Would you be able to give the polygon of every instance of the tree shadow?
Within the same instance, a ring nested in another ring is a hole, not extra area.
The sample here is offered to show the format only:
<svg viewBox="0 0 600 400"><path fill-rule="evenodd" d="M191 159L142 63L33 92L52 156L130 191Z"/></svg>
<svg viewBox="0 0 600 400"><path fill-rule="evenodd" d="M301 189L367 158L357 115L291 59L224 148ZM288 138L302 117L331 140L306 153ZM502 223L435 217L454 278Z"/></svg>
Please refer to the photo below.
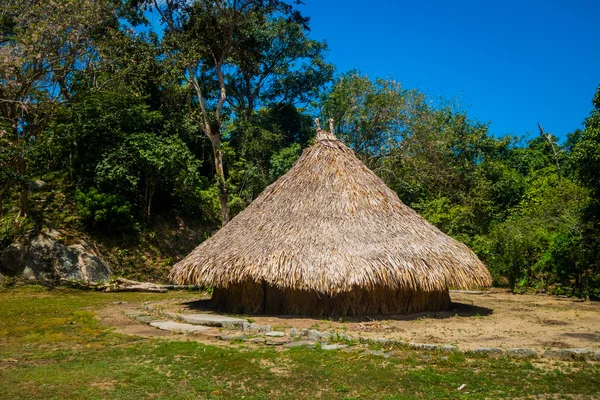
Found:
<svg viewBox="0 0 600 400"><path fill-rule="evenodd" d="M411 321L421 319L446 319L456 317L466 318L477 317L485 317L493 314L493 309L459 302L452 302L451 308L447 310L415 313L400 315L374 315L352 316L341 316L337 315L329 316L282 315L272 314L243 314L249 316L276 318L284 320L298 319L325 320L343 318L344 322L366 322L390 320L401 321ZM223 315L240 315L238 314L223 312L217 312L212 308L210 299L200 299L202 300L190 301L181 303L181 305L186 307L190 310L197 311L214 312Z"/></svg>

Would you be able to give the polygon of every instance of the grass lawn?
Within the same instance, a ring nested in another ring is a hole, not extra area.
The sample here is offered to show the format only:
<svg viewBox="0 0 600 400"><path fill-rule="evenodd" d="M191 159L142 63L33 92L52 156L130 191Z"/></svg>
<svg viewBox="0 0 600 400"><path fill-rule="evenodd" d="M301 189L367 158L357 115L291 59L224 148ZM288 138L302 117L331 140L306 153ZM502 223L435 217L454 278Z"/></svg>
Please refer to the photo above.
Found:
<svg viewBox="0 0 600 400"><path fill-rule="evenodd" d="M600 365L593 363L561 363L516 361L503 358L467 357L461 354L444 355L404 350L398 351L389 359L353 352L327 351L301 348L285 349L239 343L220 347L187 340L181 335L181 341L155 338L143 338L117 334L94 318L94 310L108 305L112 302L162 299L172 295L125 293L104 294L66 289L49 290L33 286L0 289L0 399L110 399L297 398L383 398L387 399L440 398L578 398L598 398L600 394ZM456 389L465 383L463 390Z"/></svg>

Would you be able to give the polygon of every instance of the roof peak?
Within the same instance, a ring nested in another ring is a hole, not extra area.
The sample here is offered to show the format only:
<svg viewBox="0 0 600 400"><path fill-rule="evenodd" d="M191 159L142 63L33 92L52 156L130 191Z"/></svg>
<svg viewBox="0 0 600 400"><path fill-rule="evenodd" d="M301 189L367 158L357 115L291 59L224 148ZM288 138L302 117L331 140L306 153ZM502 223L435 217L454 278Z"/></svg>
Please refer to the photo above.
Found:
<svg viewBox="0 0 600 400"><path fill-rule="evenodd" d="M338 140L334 133L334 121L332 117L328 119L330 131L323 130L321 127L319 118L315 118L316 130L316 140L320 141L325 140L333 140L337 141Z"/></svg>

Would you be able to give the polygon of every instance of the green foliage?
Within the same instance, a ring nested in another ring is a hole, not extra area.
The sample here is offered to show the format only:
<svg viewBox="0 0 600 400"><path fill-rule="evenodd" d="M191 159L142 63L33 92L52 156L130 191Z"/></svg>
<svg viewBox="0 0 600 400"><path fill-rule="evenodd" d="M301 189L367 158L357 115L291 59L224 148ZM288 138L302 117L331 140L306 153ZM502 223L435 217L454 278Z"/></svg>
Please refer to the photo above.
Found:
<svg viewBox="0 0 600 400"><path fill-rule="evenodd" d="M589 287L597 298L600 293L598 282L600 282L600 177L600 169L600 84L592 101L593 107L589 117L585 121L585 128L583 132L577 132L571 138L573 143L572 158L572 166L575 175L581 184L588 188L591 194L589 202L585 208L581 236L581 243L577 248L582 253L587 264L583 277L583 287Z"/></svg>
<svg viewBox="0 0 600 400"><path fill-rule="evenodd" d="M462 108L444 99L433 99L392 79L372 79L355 71L343 74L329 87L334 67L325 61L326 43L310 38L307 19L291 4L281 1L222 2L173 0L165 1L67 1L23 2L9 0L0 13L0 27L5 34L0 56L0 190L1 246L46 228L76 230L108 242L127 231L143 248L136 252L114 246L114 260L124 274L133 274L149 265L164 267L172 260L165 253L180 254L181 249L152 250L158 247L142 238L152 236L159 220L168 220L181 227L191 218L211 231L218 227L225 193L233 216L241 211L269 185L289 170L315 133L311 113L320 110L323 117L335 119L335 133L411 207L448 234L470 246L487 263L497 283L507 281L514 290L530 288L581 296L599 296L600 284L600 86L594 96L592 113L585 121L585 129L572 132L554 155L554 136L524 138L491 136L487 124L472 120ZM135 28L158 6L166 15L159 30L137 33ZM31 180L46 180L49 189L42 192L29 191ZM222 148L224 180L219 172L218 148Z"/></svg>
<svg viewBox="0 0 600 400"><path fill-rule="evenodd" d="M600 174L597 173L600 171L600 86L598 86L593 102L594 108L589 116L585 121L585 128L578 143L573 152L574 163L578 166L577 171L578 176L582 183L591 189L597 196L600 195Z"/></svg>
<svg viewBox="0 0 600 400"><path fill-rule="evenodd" d="M282 149L278 152L273 154L270 161L271 167L269 172L270 174L271 180L275 180L286 173L292 166L299 157L301 152L300 144L295 143L287 147Z"/></svg>
<svg viewBox="0 0 600 400"><path fill-rule="evenodd" d="M287 104L268 109L261 110L248 119L241 118L230 126L229 140L224 145L225 158L229 166L229 177L228 182L232 199L232 210L233 214L238 212L260 194L265 188L288 170L299 156L302 146L307 144L309 138L314 130L308 116L303 114L293 105Z"/></svg>
<svg viewBox="0 0 600 400"><path fill-rule="evenodd" d="M446 233L471 246L488 265L497 284L507 280L513 290L530 287L553 291L569 289L569 294L580 296L594 295L597 269L589 265L596 231L586 219L593 209L593 193L600 167L594 164L596 110L586 122L586 131L573 133L558 153L563 177L559 178L552 146L547 137L539 136L526 142L512 137L496 138L490 136L486 125L468 119L465 112L444 102L432 102L419 92L406 90L397 81L380 79L372 80L355 72L340 77L324 102L325 113L339 121L338 133L385 182L398 193L401 199ZM580 181L591 190L592 196L573 179L573 171L577 172Z"/></svg>
<svg viewBox="0 0 600 400"><path fill-rule="evenodd" d="M473 219L474 219L473 210L469 206L453 203L448 197L439 197L425 202L414 204L414 209L418 211L424 217L439 228L448 234L467 242L469 237L467 233L474 224Z"/></svg>
<svg viewBox="0 0 600 400"><path fill-rule="evenodd" d="M92 226L112 230L121 231L130 228L134 219L132 214L131 205L126 199L114 194L101 193L96 188L92 188L87 192L83 192L79 190L75 192L75 198L77 202L77 209L83 222L90 224Z"/></svg>
<svg viewBox="0 0 600 400"><path fill-rule="evenodd" d="M242 22L239 27L239 43L233 48L232 63L235 68L228 74L230 102L236 113L250 117L253 111L264 107L275 108L291 104L308 104L319 96L320 92L327 83L331 81L334 67L325 61L326 43L309 38L307 20L298 13L290 15L282 14L265 15L264 13L255 12L248 15L248 19Z"/></svg>
<svg viewBox="0 0 600 400"><path fill-rule="evenodd" d="M140 206L148 219L151 215L151 207L155 194L159 192L166 196L172 197L173 205L177 201L186 206L191 206L196 198L195 189L201 186L202 180L198 173L199 163L193 156L184 143L176 136L164 138L156 135L143 133L128 136L122 145L105 155L96 167L95 183L104 190L109 190L127 197Z"/></svg>
<svg viewBox="0 0 600 400"><path fill-rule="evenodd" d="M416 110L428 108L422 101L424 97L418 92L405 90L400 83L392 80L378 79L373 81L366 76L362 76L356 71L351 71L341 76L336 82L333 88L324 101L323 113L328 117L335 120L336 134L360 154L365 156L376 157L395 148L402 138L411 117L417 116Z"/></svg>
<svg viewBox="0 0 600 400"><path fill-rule="evenodd" d="M4 248L24 237L27 237L30 232L34 229L34 225L32 219L21 217L15 218L14 214L7 214L0 217L0 247Z"/></svg>

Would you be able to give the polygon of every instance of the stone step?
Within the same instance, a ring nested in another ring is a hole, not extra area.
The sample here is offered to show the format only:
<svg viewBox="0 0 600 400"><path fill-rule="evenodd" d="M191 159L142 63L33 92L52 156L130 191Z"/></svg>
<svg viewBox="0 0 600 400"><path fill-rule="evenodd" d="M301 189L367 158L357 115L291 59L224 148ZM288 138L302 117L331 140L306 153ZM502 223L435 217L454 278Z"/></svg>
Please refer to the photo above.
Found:
<svg viewBox="0 0 600 400"><path fill-rule="evenodd" d="M281 331L273 331L265 333L265 336L270 337L284 337L285 335L285 333Z"/></svg>
<svg viewBox="0 0 600 400"><path fill-rule="evenodd" d="M225 323L225 325L233 326L234 325L242 326L244 323L248 323L248 321L244 319L230 317L226 316L211 314L178 314L178 319L188 324L209 326L216 327L223 327Z"/></svg>
<svg viewBox="0 0 600 400"><path fill-rule="evenodd" d="M155 321L150 323L149 325L163 330L180 333L197 333L195 332L210 330L210 328L205 326L197 325L166 320L167 321Z"/></svg>
<svg viewBox="0 0 600 400"><path fill-rule="evenodd" d="M337 344L323 344L321 347L322 350L328 350L328 351L332 350L336 350L343 349L348 347L347 345Z"/></svg>

